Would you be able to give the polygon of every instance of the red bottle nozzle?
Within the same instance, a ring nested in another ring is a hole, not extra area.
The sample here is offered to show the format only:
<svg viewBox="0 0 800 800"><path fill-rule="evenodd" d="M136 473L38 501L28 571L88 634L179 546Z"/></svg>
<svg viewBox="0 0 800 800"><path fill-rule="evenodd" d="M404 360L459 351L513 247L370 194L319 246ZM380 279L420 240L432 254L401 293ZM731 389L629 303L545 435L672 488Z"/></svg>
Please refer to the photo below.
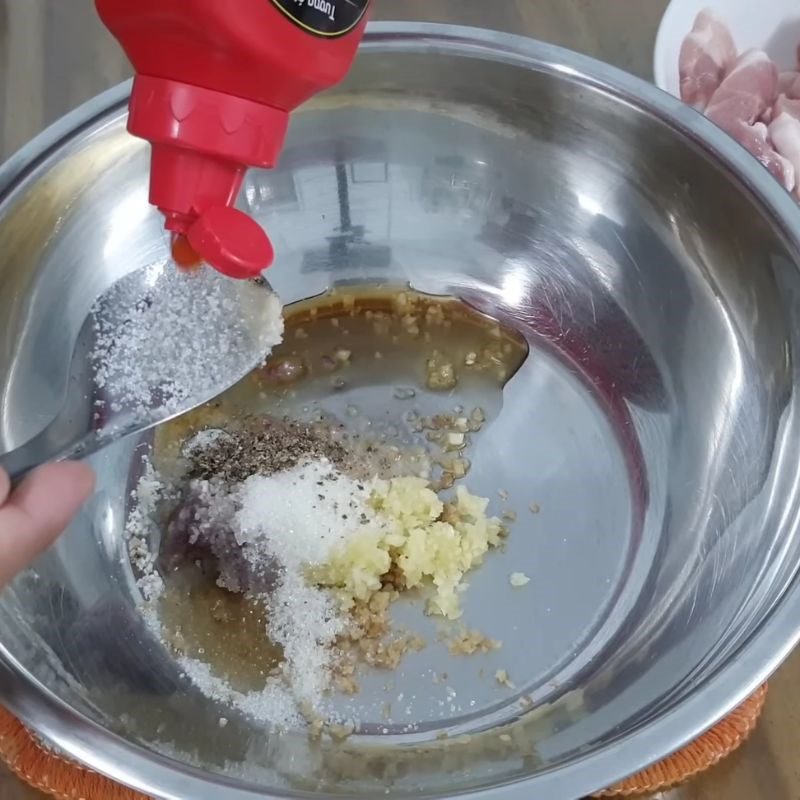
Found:
<svg viewBox="0 0 800 800"><path fill-rule="evenodd" d="M234 278L248 278L255 277L273 262L274 253L270 240L259 225L250 217L243 212L229 206L211 206L189 228L186 235L190 246L206 261L228 276Z"/></svg>
<svg viewBox="0 0 800 800"><path fill-rule="evenodd" d="M164 213L166 229L185 237L200 257L225 274L237 278L253 277L270 265L273 259L272 245L263 229L251 218L233 207L246 170L250 166L269 168L274 166L283 143L288 120L286 112L245 99L179 82L137 75L131 99L128 128L131 133L152 142L150 201Z"/></svg>

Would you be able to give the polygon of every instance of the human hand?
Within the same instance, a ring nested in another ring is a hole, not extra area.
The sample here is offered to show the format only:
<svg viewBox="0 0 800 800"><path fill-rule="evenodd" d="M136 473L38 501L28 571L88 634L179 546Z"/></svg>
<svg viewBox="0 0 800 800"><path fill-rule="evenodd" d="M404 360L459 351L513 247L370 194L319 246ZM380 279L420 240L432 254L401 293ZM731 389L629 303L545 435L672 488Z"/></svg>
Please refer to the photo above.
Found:
<svg viewBox="0 0 800 800"><path fill-rule="evenodd" d="M82 504L91 495L94 485L94 476L90 468L83 463L63 462L45 465L36 469L11 493L8 474L0 468L0 588L6 584L54 541L67 526Z"/></svg>

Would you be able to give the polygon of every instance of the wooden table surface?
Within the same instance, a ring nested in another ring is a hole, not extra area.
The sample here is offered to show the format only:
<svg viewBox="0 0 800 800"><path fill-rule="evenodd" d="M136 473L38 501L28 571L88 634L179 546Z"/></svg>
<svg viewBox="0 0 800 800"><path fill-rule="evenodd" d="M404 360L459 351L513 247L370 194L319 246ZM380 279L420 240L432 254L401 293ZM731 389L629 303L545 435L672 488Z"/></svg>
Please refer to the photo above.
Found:
<svg viewBox="0 0 800 800"><path fill-rule="evenodd" d="M91 0L0 0L0 154L4 158L51 122L86 99L130 76L130 70L118 47L97 21ZM667 0L376 0L376 17L384 19L420 19L490 27L535 37L594 55L646 78L651 78L651 55L656 29ZM773 679L762 722L742 750L686 787L655 796L662 800L800 800L800 650L788 661ZM0 800L42 798L0 768Z"/></svg>

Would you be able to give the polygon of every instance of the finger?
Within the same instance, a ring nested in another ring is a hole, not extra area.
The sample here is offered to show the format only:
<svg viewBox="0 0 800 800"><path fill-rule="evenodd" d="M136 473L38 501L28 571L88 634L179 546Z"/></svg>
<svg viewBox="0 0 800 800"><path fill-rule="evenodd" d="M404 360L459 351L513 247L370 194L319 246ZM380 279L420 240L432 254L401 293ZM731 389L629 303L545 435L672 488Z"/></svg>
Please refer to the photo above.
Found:
<svg viewBox="0 0 800 800"><path fill-rule="evenodd" d="M91 494L94 484L94 474L85 464L65 462L45 465L32 472L11 494L6 504L0 507L0 586L5 585L40 553L49 546L66 527L81 505Z"/></svg>
<svg viewBox="0 0 800 800"><path fill-rule="evenodd" d="M10 479L6 471L0 468L0 508L4 504L10 491Z"/></svg>

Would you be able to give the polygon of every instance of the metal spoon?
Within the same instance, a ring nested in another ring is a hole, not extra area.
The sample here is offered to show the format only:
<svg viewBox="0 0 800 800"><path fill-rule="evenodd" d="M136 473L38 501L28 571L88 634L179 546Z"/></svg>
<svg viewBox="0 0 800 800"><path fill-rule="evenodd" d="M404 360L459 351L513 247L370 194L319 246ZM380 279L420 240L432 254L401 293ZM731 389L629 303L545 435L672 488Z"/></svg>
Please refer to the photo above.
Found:
<svg viewBox="0 0 800 800"><path fill-rule="evenodd" d="M200 406L225 391L259 366L282 336L280 302L265 279L234 281L205 266L187 273L166 262L135 270L112 285L95 303L79 331L71 362L69 380L61 410L47 427L21 447L0 456L0 464L9 474L13 485L34 468L46 462L83 458L126 436L139 433Z"/></svg>

